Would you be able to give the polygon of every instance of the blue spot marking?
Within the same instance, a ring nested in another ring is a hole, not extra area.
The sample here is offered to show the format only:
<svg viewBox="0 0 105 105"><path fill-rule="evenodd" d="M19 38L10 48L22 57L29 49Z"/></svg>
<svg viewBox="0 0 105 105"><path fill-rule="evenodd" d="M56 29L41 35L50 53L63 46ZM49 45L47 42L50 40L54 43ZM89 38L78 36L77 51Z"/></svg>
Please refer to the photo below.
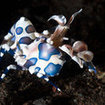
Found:
<svg viewBox="0 0 105 105"><path fill-rule="evenodd" d="M17 49L20 50L21 50L18 44L17 45Z"/></svg>
<svg viewBox="0 0 105 105"><path fill-rule="evenodd" d="M21 27L17 27L16 30L16 34L19 35L23 32L23 28Z"/></svg>
<svg viewBox="0 0 105 105"><path fill-rule="evenodd" d="M33 40L28 37L23 37L19 40L19 44L25 44L29 45Z"/></svg>
<svg viewBox="0 0 105 105"><path fill-rule="evenodd" d="M13 56L15 52L14 50L10 49L8 52Z"/></svg>
<svg viewBox="0 0 105 105"><path fill-rule="evenodd" d="M89 67L87 68L93 70L96 75L97 71L92 63L93 62L85 62L86 67Z"/></svg>
<svg viewBox="0 0 105 105"><path fill-rule="evenodd" d="M35 69L36 71L40 71L42 69L40 67L36 67Z"/></svg>
<svg viewBox="0 0 105 105"><path fill-rule="evenodd" d="M6 49L1 48L0 51L0 52L4 53L8 52L9 53L13 56L15 52L15 51L11 49L8 51L4 50Z"/></svg>
<svg viewBox="0 0 105 105"><path fill-rule="evenodd" d="M5 53L6 51L3 47L2 49L1 47L0 52Z"/></svg>
<svg viewBox="0 0 105 105"><path fill-rule="evenodd" d="M40 67L36 67L35 70L35 74L36 74L42 69Z"/></svg>
<svg viewBox="0 0 105 105"><path fill-rule="evenodd" d="M47 75L50 76L54 76L56 75L61 71L59 70L63 67L59 64L57 64L49 63L44 70Z"/></svg>
<svg viewBox="0 0 105 105"><path fill-rule="evenodd" d="M14 35L11 40L11 41L15 41L16 38L15 35Z"/></svg>
<svg viewBox="0 0 105 105"><path fill-rule="evenodd" d="M7 74L9 70L7 69L5 69L4 74Z"/></svg>
<svg viewBox="0 0 105 105"><path fill-rule="evenodd" d="M96 69L92 66L88 66L88 68L93 70L95 74L97 73Z"/></svg>
<svg viewBox="0 0 105 105"><path fill-rule="evenodd" d="M32 59L28 59L26 63L25 62L24 67L29 68L31 66L35 65L37 61L37 58L30 58Z"/></svg>
<svg viewBox="0 0 105 105"><path fill-rule="evenodd" d="M26 58L26 55L19 55L22 57Z"/></svg>
<svg viewBox="0 0 105 105"><path fill-rule="evenodd" d="M42 79L47 78L47 77L48 76L44 75L41 77Z"/></svg>
<svg viewBox="0 0 105 105"><path fill-rule="evenodd" d="M40 43L38 47L39 51L39 59L45 60L48 61L52 55L59 55L60 53L58 50L49 44L47 43Z"/></svg>
<svg viewBox="0 0 105 105"><path fill-rule="evenodd" d="M31 33L35 32L35 29L33 25L28 25L25 29L27 33Z"/></svg>

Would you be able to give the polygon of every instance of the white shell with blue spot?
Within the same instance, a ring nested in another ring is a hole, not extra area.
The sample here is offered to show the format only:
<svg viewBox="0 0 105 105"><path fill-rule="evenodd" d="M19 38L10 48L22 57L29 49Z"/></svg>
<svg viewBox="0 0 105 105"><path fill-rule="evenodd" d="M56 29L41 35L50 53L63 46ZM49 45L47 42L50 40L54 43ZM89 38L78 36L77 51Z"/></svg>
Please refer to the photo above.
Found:
<svg viewBox="0 0 105 105"><path fill-rule="evenodd" d="M18 20L20 21L17 21L15 25L10 29L12 30L10 30L15 37L15 41L13 45L11 46L11 50L12 49L16 48L17 44L22 37L29 37L31 39L35 39L34 31L33 33L27 33L26 29L27 27L28 26L33 24L28 20L25 21L26 18L24 17L22 17ZM14 32L14 30L15 30L15 31ZM24 43L24 45L25 45L25 44Z"/></svg>
<svg viewBox="0 0 105 105"><path fill-rule="evenodd" d="M37 58L37 61L35 65L29 67L29 71L32 75L35 71L35 68L38 68L36 67L40 68L39 73L44 74L42 75L46 75L45 69L50 63L56 65L60 65L62 67L64 63L64 61L60 59L61 55L61 53L52 55L50 57L47 61L43 59L40 59L39 56L39 52L40 54L39 48L38 48L41 43L40 41L35 42L35 41L30 45L27 47L29 48L23 49L23 54L27 56L26 57L27 60L33 58ZM59 72L61 68L56 69L58 70L58 73L52 74L47 75L49 76L54 76L58 74L59 74ZM46 52L49 52L48 51L47 49L45 53L44 51L43 53L43 50L40 51L44 54L43 56L47 57L45 56L50 56L45 54L47 54ZM50 48L51 50L52 48L52 46L46 43L44 43L48 45L46 46L49 47L48 49ZM51 69L52 72L52 68L49 68L49 74ZM53 66L52 64L51 66Z"/></svg>

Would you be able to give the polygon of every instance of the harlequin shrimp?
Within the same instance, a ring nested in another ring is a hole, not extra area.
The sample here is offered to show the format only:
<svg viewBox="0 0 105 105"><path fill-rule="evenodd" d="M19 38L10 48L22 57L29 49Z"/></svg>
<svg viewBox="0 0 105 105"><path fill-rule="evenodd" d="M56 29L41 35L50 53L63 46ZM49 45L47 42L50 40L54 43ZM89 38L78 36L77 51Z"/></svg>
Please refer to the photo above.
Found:
<svg viewBox="0 0 105 105"><path fill-rule="evenodd" d="M59 75L61 69L66 61L67 60L61 59L64 57L64 53L70 56L72 60L74 60L82 69L84 65L85 65L91 73L93 70L96 74L96 70L94 65L92 64L93 54L92 52L88 50L88 47L84 42L80 41L76 41L72 44L74 45L63 44L64 39L65 40L69 40L69 38L65 37L67 31L70 27L70 25L73 21L76 15L77 16L82 10L81 8L79 11L74 13L71 17L67 23L66 20L65 16L61 15L54 15L48 19L48 21L53 20L54 20L59 24L55 27L54 32L50 32L49 30L45 30L41 33L38 33L35 29L33 25L27 18L23 17L20 18L11 28L7 35L5 36L3 41L0 47L0 59L2 58L5 53L6 52L10 53L13 57L14 58L17 65L12 64L7 67L4 72L1 76L0 79L2 80L6 75L8 71L12 69L17 70L21 68L21 70L28 70L31 74L35 74L37 77L42 78L52 85L59 91L61 91L61 89L59 88L53 83L49 80L49 77L53 77L57 75Z"/></svg>

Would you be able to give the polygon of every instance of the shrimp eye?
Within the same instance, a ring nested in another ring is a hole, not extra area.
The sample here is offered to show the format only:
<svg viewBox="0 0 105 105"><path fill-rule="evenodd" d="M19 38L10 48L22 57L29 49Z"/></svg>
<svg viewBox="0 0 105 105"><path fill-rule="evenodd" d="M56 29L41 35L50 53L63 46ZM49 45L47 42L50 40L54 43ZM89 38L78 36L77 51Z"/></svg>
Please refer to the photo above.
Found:
<svg viewBox="0 0 105 105"><path fill-rule="evenodd" d="M91 51L83 51L78 53L77 52L77 56L87 62L91 62L93 58L94 55L93 54Z"/></svg>
<svg viewBox="0 0 105 105"><path fill-rule="evenodd" d="M88 49L88 47L84 42L80 41L76 41L73 45L72 47L74 52L78 53L79 52L84 51Z"/></svg>

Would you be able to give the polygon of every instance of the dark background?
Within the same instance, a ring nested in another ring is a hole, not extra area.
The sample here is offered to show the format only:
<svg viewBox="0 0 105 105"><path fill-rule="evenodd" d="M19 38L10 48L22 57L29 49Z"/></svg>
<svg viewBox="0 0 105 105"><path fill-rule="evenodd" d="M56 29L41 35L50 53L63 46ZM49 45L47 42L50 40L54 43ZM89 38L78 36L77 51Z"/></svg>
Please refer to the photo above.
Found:
<svg viewBox="0 0 105 105"><path fill-rule="evenodd" d="M63 90L66 92L61 95L57 93L52 92L52 87L48 84L42 80L38 79L36 76L32 75L32 76L27 72L15 71L11 71L11 72L8 76L0 85L0 104L3 105L57 105L55 104L60 105L64 103L66 105L83 105L81 104L88 105L92 104L95 105L104 105L105 95L105 82L105 78L103 75L101 79L97 78L97 76L102 75L104 74L105 68L105 33L105 0L16 0L12 1L8 0L10 1L2 1L0 4L0 42L2 42L3 38L7 33L11 26L22 16L24 16L31 20L37 31L40 32L44 30L49 28L55 24L51 23L48 23L47 20L50 16L57 14L61 14L65 16L68 20L72 14L82 8L83 9L82 13L77 16L71 25L71 27L67 34L67 37L72 38L76 40L81 40L87 43L90 50L94 53L94 57L93 62L97 68L98 71L100 71L100 74L94 75L91 74L87 71L82 70L72 61L66 63L63 68L60 75L57 77L55 77L51 80L54 82ZM4 59L0 65L0 69L4 69L9 63L13 62L11 56L7 55L5 55Z"/></svg>

